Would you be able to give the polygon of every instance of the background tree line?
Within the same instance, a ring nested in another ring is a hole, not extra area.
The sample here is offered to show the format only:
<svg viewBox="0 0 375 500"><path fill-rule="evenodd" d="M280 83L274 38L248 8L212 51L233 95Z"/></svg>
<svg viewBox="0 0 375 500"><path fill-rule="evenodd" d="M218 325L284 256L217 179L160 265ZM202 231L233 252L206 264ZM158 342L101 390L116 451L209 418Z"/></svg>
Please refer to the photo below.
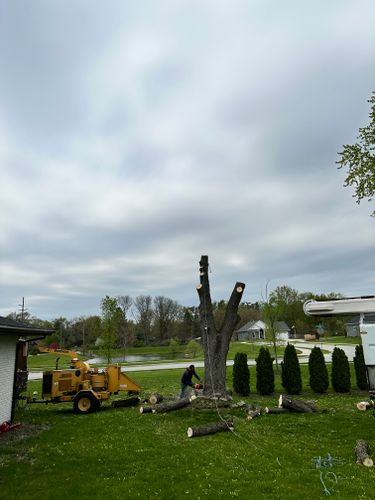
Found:
<svg viewBox="0 0 375 500"><path fill-rule="evenodd" d="M84 349L102 344L109 345L113 348L127 349L132 346L169 345L172 339L182 344L186 344L191 340L201 337L198 306L182 306L172 299L164 296L139 295L133 298L127 294L115 297L106 296L101 302L99 314L68 319L61 317L48 321L34 317L27 313L11 313L8 318L19 320L40 328L52 329L56 332L46 339L47 343L54 343L61 347L67 348L73 346ZM267 324L268 339L272 341L273 324L277 321L285 321L294 336L301 337L305 334L319 332L329 336L345 334L345 318L308 318L303 311L303 303L309 299L326 300L343 297L341 294L333 292L327 295L318 295L308 292L300 292L286 285L275 288L264 300L255 303L243 302L239 307L240 322L238 328L251 321L263 320ZM223 318L227 303L223 300L213 303L215 322L219 325Z"/></svg>

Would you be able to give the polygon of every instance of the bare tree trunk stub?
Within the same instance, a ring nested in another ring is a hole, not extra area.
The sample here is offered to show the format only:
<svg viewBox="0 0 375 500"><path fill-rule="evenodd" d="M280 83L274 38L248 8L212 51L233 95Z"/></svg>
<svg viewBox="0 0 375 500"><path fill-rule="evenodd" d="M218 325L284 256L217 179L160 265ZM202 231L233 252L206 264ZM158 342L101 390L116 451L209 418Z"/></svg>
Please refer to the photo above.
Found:
<svg viewBox="0 0 375 500"><path fill-rule="evenodd" d="M223 322L219 328L215 324L212 306L208 273L209 269L208 256L202 255L200 262L200 284L197 288L200 302L199 310L202 333L202 345L204 353L205 369L205 375L204 394L209 395L215 393L226 394L226 362L230 341L235 328L240 318L238 314L238 309L242 296L245 287L244 283L237 282L235 285L225 311Z"/></svg>

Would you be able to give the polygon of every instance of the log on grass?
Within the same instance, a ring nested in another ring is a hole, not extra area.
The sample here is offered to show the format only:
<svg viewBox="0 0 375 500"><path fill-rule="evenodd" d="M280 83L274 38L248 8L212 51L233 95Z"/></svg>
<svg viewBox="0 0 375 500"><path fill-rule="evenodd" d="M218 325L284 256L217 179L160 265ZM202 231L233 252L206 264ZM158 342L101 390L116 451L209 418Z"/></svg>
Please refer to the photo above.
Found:
<svg viewBox="0 0 375 500"><path fill-rule="evenodd" d="M361 411L365 411L374 408L374 404L373 401L364 401L357 403L357 409Z"/></svg>
<svg viewBox="0 0 375 500"><path fill-rule="evenodd" d="M281 407L266 407L265 409L265 413L269 414L273 414L290 413L291 411L291 410L287 408Z"/></svg>
<svg viewBox="0 0 375 500"><path fill-rule="evenodd" d="M261 407L260 409L259 407L254 410L249 410L247 416L247 420L251 420L259 416L261 416Z"/></svg>
<svg viewBox="0 0 375 500"><path fill-rule="evenodd" d="M204 426L198 427L189 427L187 430L187 434L189 438L193 437L197 437L214 434L218 432L231 431L233 430L233 420L225 420L227 421L222 421L212 424Z"/></svg>
<svg viewBox="0 0 375 500"><path fill-rule="evenodd" d="M367 467L372 467L373 465L373 461L371 457L370 456L370 448L367 442L362 439L358 439L356 443L355 451L356 459L356 463L359 464L363 465Z"/></svg>
<svg viewBox="0 0 375 500"><path fill-rule="evenodd" d="M188 398L184 398L174 402L166 403L162 403L154 405L152 409L152 413L163 413L177 410L181 408L183 408L191 404L191 400Z"/></svg>
<svg viewBox="0 0 375 500"><path fill-rule="evenodd" d="M304 401L297 399L293 399L287 396L280 395L279 402L279 407L286 408L290 410L295 412L306 413L311 413L317 411L316 403L313 401Z"/></svg>
<svg viewBox="0 0 375 500"><path fill-rule="evenodd" d="M152 413L152 407L148 406L141 406L140 409L140 413L144 414L145 413Z"/></svg>
<svg viewBox="0 0 375 500"><path fill-rule="evenodd" d="M164 398L163 399L163 395L156 393L154 394L152 394L149 398L149 403L154 405L162 402Z"/></svg>

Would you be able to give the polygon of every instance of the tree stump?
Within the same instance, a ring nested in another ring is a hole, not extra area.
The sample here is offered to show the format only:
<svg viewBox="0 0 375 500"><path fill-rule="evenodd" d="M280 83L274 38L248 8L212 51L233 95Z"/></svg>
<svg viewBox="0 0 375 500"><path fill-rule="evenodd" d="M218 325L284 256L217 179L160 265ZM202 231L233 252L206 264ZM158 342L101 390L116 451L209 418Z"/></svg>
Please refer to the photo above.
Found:
<svg viewBox="0 0 375 500"><path fill-rule="evenodd" d="M373 465L373 461L371 457L370 456L370 448L367 442L362 439L358 439L356 443L355 451L356 459L356 463L359 464L363 465L367 467L372 467Z"/></svg>
<svg viewBox="0 0 375 500"><path fill-rule="evenodd" d="M279 402L279 407L286 408L290 410L295 412L306 413L311 413L317 411L316 403L313 401L304 401L297 399L293 399L287 396L280 395Z"/></svg>
<svg viewBox="0 0 375 500"><path fill-rule="evenodd" d="M206 426L196 427L194 428L190 426L187 430L187 434L189 438L194 437L198 437L206 435L214 434L218 432L231 431L233 430L233 420L228 420L226 421L222 421L212 424Z"/></svg>

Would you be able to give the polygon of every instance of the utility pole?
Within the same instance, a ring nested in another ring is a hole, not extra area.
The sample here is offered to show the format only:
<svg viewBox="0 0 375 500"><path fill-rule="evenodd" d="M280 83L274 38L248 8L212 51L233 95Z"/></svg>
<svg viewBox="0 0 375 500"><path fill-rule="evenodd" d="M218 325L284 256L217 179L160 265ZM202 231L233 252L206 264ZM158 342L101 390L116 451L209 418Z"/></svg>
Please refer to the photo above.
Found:
<svg viewBox="0 0 375 500"><path fill-rule="evenodd" d="M21 312L21 322L23 322L25 317L25 313L27 312L25 306L25 300L23 296L22 298L22 303L18 305L21 309L20 314Z"/></svg>
<svg viewBox="0 0 375 500"><path fill-rule="evenodd" d="M85 355L85 325L83 322L83 331L82 329L83 337L83 355Z"/></svg>

